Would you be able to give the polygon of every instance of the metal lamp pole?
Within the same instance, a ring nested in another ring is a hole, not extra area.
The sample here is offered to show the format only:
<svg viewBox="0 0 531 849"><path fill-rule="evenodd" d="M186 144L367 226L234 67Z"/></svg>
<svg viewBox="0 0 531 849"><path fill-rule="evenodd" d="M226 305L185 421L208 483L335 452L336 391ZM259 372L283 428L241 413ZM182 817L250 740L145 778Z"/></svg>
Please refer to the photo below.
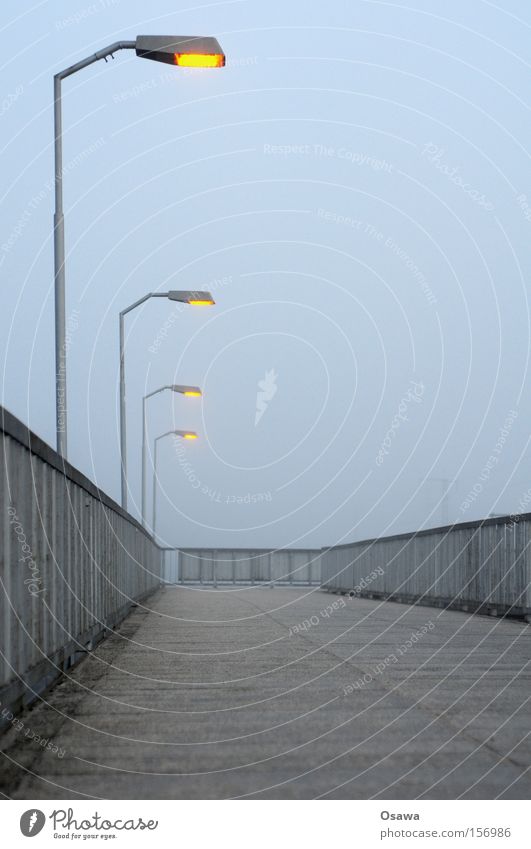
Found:
<svg viewBox="0 0 531 849"><path fill-rule="evenodd" d="M63 197L62 116L62 80L82 69L122 49L135 49L136 41L121 41L116 42L60 72L54 76L54 119L55 141L55 194L54 241L55 305L55 356L56 378L56 436L57 452L66 459L67 455L67 410L66 365L65 264L65 251Z"/></svg>
<svg viewBox="0 0 531 849"><path fill-rule="evenodd" d="M154 443L153 474L152 507L152 513L153 527L152 531L155 542L157 538L156 532L157 504L156 491L157 493L157 480L156 476L157 464L157 447L158 441L170 435L178 436L187 439L197 439L197 435L194 431L171 430L155 438Z"/></svg>
<svg viewBox="0 0 531 849"><path fill-rule="evenodd" d="M188 396L193 397L200 397L202 393L199 387L179 385L166 385L148 394L143 397L142 414L143 431L142 432L142 499L141 514L143 527L146 527L146 495L147 462L146 439L147 426L146 413L146 400L163 391L168 390Z"/></svg>
<svg viewBox="0 0 531 849"><path fill-rule="evenodd" d="M127 511L127 457L126 434L126 401L125 378L125 336L124 319L127 314L150 298L166 298L170 300L193 305L211 305L215 303L210 293L203 291L182 290L176 291L172 290L168 292L156 292L147 294L119 313L120 360L120 445L121 467L121 505Z"/></svg>
<svg viewBox="0 0 531 849"><path fill-rule="evenodd" d="M134 49L139 57L182 67L220 68L225 65L225 57L217 40L211 37L167 36L137 36L136 40L121 41L115 42L54 75L54 131L55 177L54 248L55 324L56 414L56 436L57 452L66 459L67 455L67 408L65 302L65 244L63 198L62 121L62 80L96 62L124 49Z"/></svg>

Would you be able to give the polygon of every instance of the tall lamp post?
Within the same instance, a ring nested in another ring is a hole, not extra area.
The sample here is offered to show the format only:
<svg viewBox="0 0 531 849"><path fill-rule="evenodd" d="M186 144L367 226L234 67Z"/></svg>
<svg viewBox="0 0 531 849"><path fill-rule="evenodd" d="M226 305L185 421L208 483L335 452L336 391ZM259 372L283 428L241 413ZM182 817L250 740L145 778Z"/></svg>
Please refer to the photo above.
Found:
<svg viewBox="0 0 531 849"><path fill-rule="evenodd" d="M147 463L146 440L147 423L146 420L146 400L159 393L168 390L181 394L186 397L201 397L202 393L199 387L182 385L166 385L148 394L143 397L142 416L143 427L142 438L142 494L141 511L142 523L146 528L146 469Z"/></svg>
<svg viewBox="0 0 531 849"><path fill-rule="evenodd" d="M125 316L150 298L163 298L196 306L212 305L215 303L210 292L185 290L181 291L157 292L147 294L119 313L120 359L120 444L121 466L121 505L127 511L127 457L126 434L126 402L125 379L125 333L124 322Z"/></svg>
<svg viewBox="0 0 531 849"><path fill-rule="evenodd" d="M56 437L58 454L67 459L67 406L66 361L65 299L65 245L63 199L62 127L62 80L94 63L124 49L135 50L137 56L182 67L222 67L225 63L225 57L217 39L210 37L178 36L138 36L136 40L116 42L108 46L58 73L54 77L55 185L54 244L55 314L56 417Z"/></svg>
<svg viewBox="0 0 531 849"><path fill-rule="evenodd" d="M172 435L186 439L191 440L197 439L197 435L194 431L171 430L155 438L154 443L153 470L152 512L153 529L152 530L153 538L156 543L157 537L156 533L157 503L156 493L157 491L157 478L156 474L157 468L157 447L158 441L170 435Z"/></svg>

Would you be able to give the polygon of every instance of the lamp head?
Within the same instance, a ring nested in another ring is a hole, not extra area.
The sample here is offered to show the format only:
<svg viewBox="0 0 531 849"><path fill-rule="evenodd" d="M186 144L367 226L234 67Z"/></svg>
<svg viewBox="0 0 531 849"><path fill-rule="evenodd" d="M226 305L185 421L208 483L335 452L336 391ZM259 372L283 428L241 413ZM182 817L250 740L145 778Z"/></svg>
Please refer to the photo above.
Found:
<svg viewBox="0 0 531 849"><path fill-rule="evenodd" d="M185 303L197 306L207 306L214 305L215 302L210 292L204 291L193 291L189 290L185 291L173 291L168 291L168 298L171 300Z"/></svg>
<svg viewBox="0 0 531 849"><path fill-rule="evenodd" d="M190 431L178 430L174 430L173 433L176 436L189 440L194 440L198 438L197 432Z"/></svg>
<svg viewBox="0 0 531 849"><path fill-rule="evenodd" d="M172 385L172 390L181 394L188 397L202 397L202 392L200 388L195 386L181 385Z"/></svg>
<svg viewBox="0 0 531 849"><path fill-rule="evenodd" d="M216 68L225 66L225 56L219 42L213 37L179 36L162 36L149 35L145 36L138 36L136 40L136 54L140 57L183 67L206 68Z"/></svg>

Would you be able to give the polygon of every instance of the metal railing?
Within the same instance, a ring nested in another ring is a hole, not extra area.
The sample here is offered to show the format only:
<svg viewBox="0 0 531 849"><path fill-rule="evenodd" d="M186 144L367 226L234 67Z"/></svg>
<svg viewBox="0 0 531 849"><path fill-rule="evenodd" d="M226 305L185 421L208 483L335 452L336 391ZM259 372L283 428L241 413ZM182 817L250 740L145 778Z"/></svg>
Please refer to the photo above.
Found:
<svg viewBox="0 0 531 849"><path fill-rule="evenodd" d="M352 592L361 596L459 609L474 612L523 617L529 621L531 610L530 560L531 514L497 518L353 543L322 550L322 588L333 591Z"/></svg>
<svg viewBox="0 0 531 849"><path fill-rule="evenodd" d="M126 616L133 604L143 599L161 585L162 552L140 524L12 415L0 407L1 468L0 487L0 511L2 526L0 545L0 631L1 635L0 702L14 711L29 703L66 669L82 657Z"/></svg>
<svg viewBox="0 0 531 849"><path fill-rule="evenodd" d="M171 584L203 584L216 586L223 584L263 584L284 586L319 585L321 578L320 558L321 551L316 549L166 549L165 554L164 582Z"/></svg>

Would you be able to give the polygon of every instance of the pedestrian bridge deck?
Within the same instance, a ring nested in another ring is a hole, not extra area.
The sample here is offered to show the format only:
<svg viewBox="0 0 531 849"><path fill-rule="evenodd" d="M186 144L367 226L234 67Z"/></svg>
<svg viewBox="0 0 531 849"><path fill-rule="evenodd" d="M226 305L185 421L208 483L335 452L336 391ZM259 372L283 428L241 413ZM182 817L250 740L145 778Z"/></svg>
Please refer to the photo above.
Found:
<svg viewBox="0 0 531 849"><path fill-rule="evenodd" d="M525 677L530 628L522 622L332 595L315 588L212 588L168 587L134 610L121 627L47 695L45 702L21 715L22 727L12 727L4 737L4 795L17 798L399 798L528 798L531 792L528 710L529 677ZM59 754L38 744L38 736L59 748Z"/></svg>

